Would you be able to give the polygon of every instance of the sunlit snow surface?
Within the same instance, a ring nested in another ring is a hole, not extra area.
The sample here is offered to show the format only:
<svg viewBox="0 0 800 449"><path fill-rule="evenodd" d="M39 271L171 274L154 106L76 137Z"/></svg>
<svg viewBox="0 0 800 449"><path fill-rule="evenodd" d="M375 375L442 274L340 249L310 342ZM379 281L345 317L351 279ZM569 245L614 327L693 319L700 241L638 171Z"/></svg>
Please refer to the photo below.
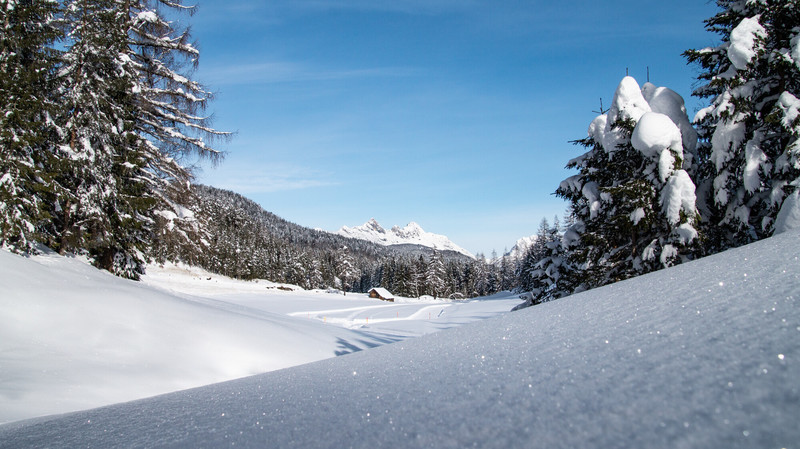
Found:
<svg viewBox="0 0 800 449"><path fill-rule="evenodd" d="M394 342L507 312L520 301L510 294L492 300L461 302L412 300L401 298L394 304L368 298L363 294L334 294L323 291L284 291L285 286L267 282L237 281L192 268L171 265L150 267L142 283L124 280L98 270L77 259L50 254L26 258L0 250L0 423L97 407L238 378L294 366Z"/></svg>
<svg viewBox="0 0 800 449"><path fill-rule="evenodd" d="M789 448L800 442L800 307L800 233L791 231L761 242L635 279L488 320L357 353L243 379L94 410L0 426L0 447L299 447L498 447L536 447Z"/></svg>

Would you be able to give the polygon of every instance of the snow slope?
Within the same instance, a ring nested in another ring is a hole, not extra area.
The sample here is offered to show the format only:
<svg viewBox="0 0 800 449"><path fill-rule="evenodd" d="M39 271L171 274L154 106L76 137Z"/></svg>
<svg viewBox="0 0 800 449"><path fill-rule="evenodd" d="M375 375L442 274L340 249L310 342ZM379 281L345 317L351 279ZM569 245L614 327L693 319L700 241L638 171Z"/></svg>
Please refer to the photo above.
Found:
<svg viewBox="0 0 800 449"><path fill-rule="evenodd" d="M495 318L379 348L229 382L98 409L0 426L0 447L293 447L438 447L535 447L790 448L800 441L800 279L800 233L790 231L761 242L697 261Z"/></svg>
<svg viewBox="0 0 800 449"><path fill-rule="evenodd" d="M0 250L0 423L9 421L100 406L285 368L397 341L506 312L517 302L516 298L460 303L429 303L400 299L395 305L355 294L330 294L320 291L281 291L276 283L237 281L183 266L151 266L142 282L127 281L98 270L77 259L50 254L26 259Z"/></svg>
<svg viewBox="0 0 800 449"><path fill-rule="evenodd" d="M347 237L365 240L381 245L385 246L409 244L414 245L419 245L432 248L443 251L448 250L457 252L472 258L475 258L470 252L460 247L451 241L445 236L424 231L417 223L413 222L409 223L406 227L402 228L394 225L389 231L385 230L374 218L363 225L354 227L344 226L335 233Z"/></svg>

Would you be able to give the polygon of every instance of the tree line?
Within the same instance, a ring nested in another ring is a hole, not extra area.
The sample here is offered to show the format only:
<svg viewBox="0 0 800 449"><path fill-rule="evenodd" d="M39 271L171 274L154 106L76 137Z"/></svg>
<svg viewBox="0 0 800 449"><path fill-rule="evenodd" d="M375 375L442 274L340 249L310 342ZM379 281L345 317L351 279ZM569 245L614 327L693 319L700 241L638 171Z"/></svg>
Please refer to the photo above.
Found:
<svg viewBox="0 0 800 449"><path fill-rule="evenodd" d="M193 185L190 190L191 196L181 216L165 214L159 217L161 233L155 240L150 253L155 262L180 261L228 276L247 280L262 279L299 286L306 289L334 288L346 291L365 292L374 287L383 287L397 295L411 297L429 295L438 298L467 298L492 294L504 290L512 290L517 284L515 266L510 257L496 258L494 263L481 255L474 259L453 251L437 251L430 248L388 247L294 224L264 210L260 205L234 192L202 185Z"/></svg>

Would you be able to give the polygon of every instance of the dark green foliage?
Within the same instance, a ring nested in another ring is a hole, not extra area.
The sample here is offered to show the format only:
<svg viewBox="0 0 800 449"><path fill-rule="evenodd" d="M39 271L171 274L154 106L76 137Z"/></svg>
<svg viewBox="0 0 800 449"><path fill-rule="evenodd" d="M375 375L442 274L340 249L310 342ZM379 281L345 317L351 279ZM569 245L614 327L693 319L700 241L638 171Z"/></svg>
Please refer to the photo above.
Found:
<svg viewBox="0 0 800 449"><path fill-rule="evenodd" d="M47 242L54 239L49 206L60 192L59 186L53 181L51 167L56 164L54 152L58 138L53 118L58 112L58 103L53 80L59 56L51 47L63 36L54 21L57 4L40 0L20 2L0 1L0 105L0 243L22 251L32 251L36 242Z"/></svg>
<svg viewBox="0 0 800 449"><path fill-rule="evenodd" d="M188 246L200 232L196 223L179 212L189 210L187 188L192 172L180 165L181 158L189 153L216 159L220 156L203 138L228 136L209 127L208 120L196 115L205 108L212 95L179 71L195 67L199 52L191 45L189 32L162 18L163 10L186 11L179 0L72 0L61 2L42 0L0 1L0 64L2 71L0 78L0 181L0 242L22 251L32 251L37 241L61 252L86 253L97 266L126 277L137 278L151 254L161 258L175 242L166 243L164 229L176 230L170 238ZM163 239L153 240L160 231Z"/></svg>

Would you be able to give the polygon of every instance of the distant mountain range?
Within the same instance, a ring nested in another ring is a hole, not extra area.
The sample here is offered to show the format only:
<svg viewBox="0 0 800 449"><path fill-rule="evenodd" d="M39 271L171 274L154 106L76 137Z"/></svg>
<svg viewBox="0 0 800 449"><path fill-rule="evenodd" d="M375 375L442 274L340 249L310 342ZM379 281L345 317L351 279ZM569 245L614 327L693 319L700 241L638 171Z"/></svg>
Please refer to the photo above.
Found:
<svg viewBox="0 0 800 449"><path fill-rule="evenodd" d="M360 226L350 227L344 226L335 233L345 237L364 240L384 246L400 246L413 245L431 248L441 251L452 251L474 258L470 252L458 246L445 236L424 231L421 226L414 222L410 222L406 227L393 226L388 232L374 218Z"/></svg>

